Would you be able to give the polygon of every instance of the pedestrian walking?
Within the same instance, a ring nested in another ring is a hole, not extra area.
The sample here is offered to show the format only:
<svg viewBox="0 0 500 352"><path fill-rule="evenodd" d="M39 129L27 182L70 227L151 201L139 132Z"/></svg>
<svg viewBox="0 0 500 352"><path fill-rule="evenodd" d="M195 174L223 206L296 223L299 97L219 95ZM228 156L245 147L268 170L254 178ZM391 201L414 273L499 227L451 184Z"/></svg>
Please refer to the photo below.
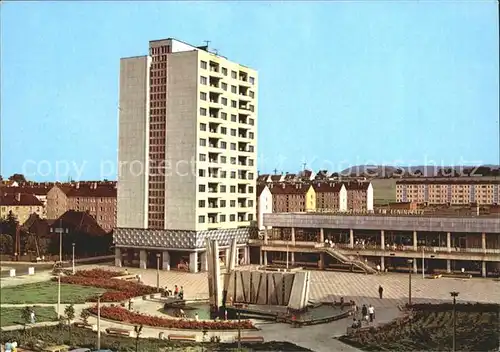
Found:
<svg viewBox="0 0 500 352"><path fill-rule="evenodd" d="M174 288L174 297L177 298L179 293L179 289L177 285L175 285Z"/></svg>
<svg viewBox="0 0 500 352"><path fill-rule="evenodd" d="M369 319L370 323L374 321L375 310L373 306L370 303L370 306L368 308Z"/></svg>
<svg viewBox="0 0 500 352"><path fill-rule="evenodd" d="M36 320L36 318L35 313L33 309L31 309L30 312L30 322L31 324L35 324Z"/></svg>
<svg viewBox="0 0 500 352"><path fill-rule="evenodd" d="M379 296L379 298L382 299L383 297L383 288L380 284L379 286L379 290L378 288Z"/></svg>

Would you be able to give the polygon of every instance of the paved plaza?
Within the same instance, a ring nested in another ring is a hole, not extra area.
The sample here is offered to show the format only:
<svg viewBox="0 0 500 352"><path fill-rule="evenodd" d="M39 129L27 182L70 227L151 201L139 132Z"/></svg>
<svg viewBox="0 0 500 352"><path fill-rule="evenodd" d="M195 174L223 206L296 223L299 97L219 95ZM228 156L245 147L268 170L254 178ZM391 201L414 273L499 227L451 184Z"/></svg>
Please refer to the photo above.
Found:
<svg viewBox="0 0 500 352"><path fill-rule="evenodd" d="M310 300L326 302L339 301L341 296L347 301L352 299L359 304L372 304L376 310L376 324L388 322L401 315L398 306L408 302L408 275L398 274L365 275L361 274L319 271L312 271ZM451 302L449 291L460 291L459 301L470 302L500 303L500 281L479 278L466 280L450 278L424 279L419 275L412 275L412 302L425 302L436 303L446 301ZM332 323L295 329L288 325L263 322L256 322L256 326L261 328L260 334L268 341L285 339L289 341L318 352L337 351L358 351L334 338L344 335L351 319L343 319ZM175 271L160 271L160 285L173 290L174 285L183 286L186 300L208 299L207 273L190 273ZM31 277L0 278L2 287L46 280L50 277L50 272L40 272ZM157 274L155 269L126 268L130 274L140 274L145 284L156 286ZM158 310L161 306L159 302L143 301L134 304L135 309L150 315L161 315ZM85 265L78 268L80 270L98 267L117 271L115 266L95 265ZM143 337L157 337L160 330L153 328L147 328ZM102 328L121 325L119 323L103 322ZM378 295L379 284L384 288L383 300ZM256 270L255 266L238 267L238 270ZM221 336L224 340L234 338L234 333L228 333L227 336ZM89 304L74 306L78 312ZM91 323L95 323L94 318L90 318Z"/></svg>

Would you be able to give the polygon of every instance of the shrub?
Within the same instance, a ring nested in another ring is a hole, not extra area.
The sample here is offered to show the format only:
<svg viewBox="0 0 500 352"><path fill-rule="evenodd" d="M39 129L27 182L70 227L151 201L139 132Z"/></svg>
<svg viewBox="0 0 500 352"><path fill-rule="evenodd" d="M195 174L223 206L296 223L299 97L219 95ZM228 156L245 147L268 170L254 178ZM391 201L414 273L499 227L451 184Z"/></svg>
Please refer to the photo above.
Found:
<svg viewBox="0 0 500 352"><path fill-rule="evenodd" d="M60 282L68 284L74 284L84 286L90 286L110 290L100 297L103 302L121 302L133 297L141 296L156 293L157 289L151 286L123 280L106 277L106 275L110 276L112 274L103 274L103 277L93 277L97 271L93 271L93 273L86 273L82 271L86 274L62 277ZM89 300L93 302L97 301L97 296ZM55 277L53 280L57 280ZM107 271L101 270L103 272Z"/></svg>
<svg viewBox="0 0 500 352"><path fill-rule="evenodd" d="M169 329L181 329L212 330L234 330L239 328L244 329L253 329L254 327L251 321L245 320L240 322L230 321L211 321L179 320L147 315L133 312L131 312L121 307L111 306L102 306L100 310L101 317L134 325L141 325L166 328ZM92 314L97 314L97 307L88 308Z"/></svg>

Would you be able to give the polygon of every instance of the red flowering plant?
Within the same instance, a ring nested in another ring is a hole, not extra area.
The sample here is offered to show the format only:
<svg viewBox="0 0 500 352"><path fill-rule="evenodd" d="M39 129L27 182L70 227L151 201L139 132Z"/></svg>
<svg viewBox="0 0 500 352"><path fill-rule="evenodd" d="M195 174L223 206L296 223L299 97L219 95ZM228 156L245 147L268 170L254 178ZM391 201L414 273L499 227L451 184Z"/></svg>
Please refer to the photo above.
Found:
<svg viewBox="0 0 500 352"><path fill-rule="evenodd" d="M95 287L109 290L101 296L101 301L106 302L121 302L129 299L133 297L142 296L152 294L158 292L155 287L145 285L134 282L111 278L116 276L114 272L97 269L95 270L83 271L77 272L77 275L61 277L61 283ZM97 296L89 300L92 301L97 301Z"/></svg>
<svg viewBox="0 0 500 352"><path fill-rule="evenodd" d="M75 271L77 272L73 275L75 276L80 277L95 278L99 278L108 279L115 277L123 276L123 273L118 271L107 270L96 268L95 269L85 270Z"/></svg>
<svg viewBox="0 0 500 352"><path fill-rule="evenodd" d="M101 306L100 311L101 317L134 325L141 325L171 329L184 329L207 330L235 330L239 328L244 329L256 329L250 320L236 321L218 321L206 320L202 321L188 320L180 320L147 315L134 312L132 312L124 308L116 306ZM89 308L90 313L97 315L97 306Z"/></svg>

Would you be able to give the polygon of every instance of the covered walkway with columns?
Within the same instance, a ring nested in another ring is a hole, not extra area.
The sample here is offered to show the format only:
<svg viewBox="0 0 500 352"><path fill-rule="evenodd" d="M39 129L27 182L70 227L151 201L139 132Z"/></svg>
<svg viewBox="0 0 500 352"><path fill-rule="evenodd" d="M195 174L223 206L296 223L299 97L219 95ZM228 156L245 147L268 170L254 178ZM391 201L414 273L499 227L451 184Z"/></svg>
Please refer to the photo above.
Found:
<svg viewBox="0 0 500 352"><path fill-rule="evenodd" d="M137 267L143 269L176 270L187 271L194 273L201 271L207 271L207 258L205 250L186 251L171 249L166 250L158 249L131 248L115 247L115 266L120 267ZM249 247L245 245L239 245L236 266L241 265L246 265L250 263L250 254ZM230 247L222 247L219 252L219 257L223 265L228 266L229 255Z"/></svg>
<svg viewBox="0 0 500 352"><path fill-rule="evenodd" d="M274 225L270 228L265 228L263 242L265 246L273 244L290 247L311 246L328 246L345 250L355 250L358 256L368 257L373 255L366 250L378 250L380 255L375 256L382 272L386 270L386 258L396 255L389 253L394 251L415 252L413 260L413 271L418 272L418 262L422 263L420 252L443 252L451 254L479 253L492 254L498 250L498 263L493 262L489 264L484 260L476 264L477 260L464 260L463 256L452 259L446 259L446 271L450 273L456 270L457 263L467 263L466 267L477 267L483 277L486 277L488 272L492 272L500 268L500 235L494 233L490 234L484 233L463 233L420 231L410 231L346 229L287 227L279 227ZM291 265L295 265L296 250L292 250L286 254L286 259ZM267 253L261 250L259 264L267 266L268 258ZM323 255L320 255L319 264L320 269L324 262ZM368 236L372 240L368 242L363 239Z"/></svg>

